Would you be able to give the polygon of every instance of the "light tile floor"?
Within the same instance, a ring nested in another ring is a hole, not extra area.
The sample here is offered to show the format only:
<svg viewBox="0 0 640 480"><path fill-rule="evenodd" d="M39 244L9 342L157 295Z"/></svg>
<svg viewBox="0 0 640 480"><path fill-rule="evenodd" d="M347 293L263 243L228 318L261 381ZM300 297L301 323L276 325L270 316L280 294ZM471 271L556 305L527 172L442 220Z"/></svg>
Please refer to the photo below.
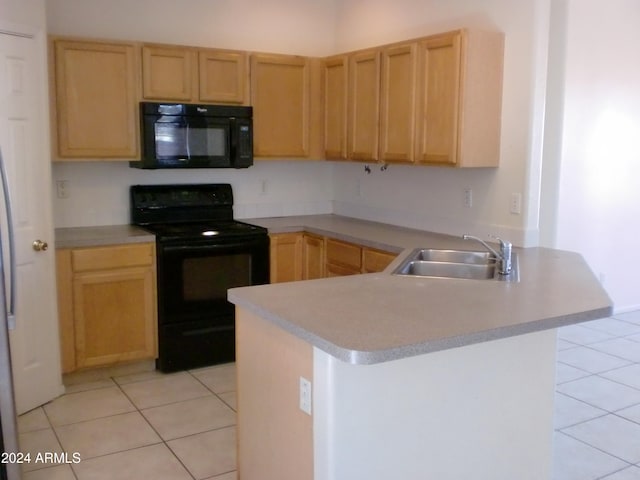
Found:
<svg viewBox="0 0 640 480"><path fill-rule="evenodd" d="M70 387L66 395L19 418L20 439L23 451L68 453L78 452L83 460L78 464L55 465L42 463L26 465L24 480L122 480L147 478L157 480L236 480L235 413L235 366L231 364L168 375L152 372L130 375ZM562 328L559 332L558 351L553 480L640 480L640 311Z"/></svg>
<svg viewBox="0 0 640 480"><path fill-rule="evenodd" d="M567 327L559 329L555 417L554 460L554 480L640 480L640 310Z"/></svg>
<svg viewBox="0 0 640 480"><path fill-rule="evenodd" d="M142 479L165 480L236 480L235 399L235 364L218 366L166 375L156 372L128 375L69 387L65 395L20 417L18 421L22 451L31 453L32 462L23 466L24 480L137 480ZM37 455L45 452L67 454L69 463L36 462ZM73 453L79 454L81 462L73 464Z"/></svg>

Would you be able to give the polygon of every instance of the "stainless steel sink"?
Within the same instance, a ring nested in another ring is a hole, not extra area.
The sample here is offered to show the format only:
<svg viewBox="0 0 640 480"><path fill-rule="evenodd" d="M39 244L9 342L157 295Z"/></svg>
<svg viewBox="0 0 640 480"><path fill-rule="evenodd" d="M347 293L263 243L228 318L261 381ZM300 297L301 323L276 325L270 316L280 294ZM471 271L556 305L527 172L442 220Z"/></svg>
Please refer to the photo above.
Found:
<svg viewBox="0 0 640 480"><path fill-rule="evenodd" d="M489 252L479 251L448 250L430 249L416 249L391 273L395 275L421 277L453 278L483 280L493 280L513 282L519 281L519 276L517 260L515 256L511 273L507 275L499 274L495 256Z"/></svg>
<svg viewBox="0 0 640 480"><path fill-rule="evenodd" d="M412 261L407 264L407 268L400 272L401 275L407 275L427 277L443 277L454 278L477 279L492 279L495 274L495 264L487 264L483 265L426 261Z"/></svg>
<svg viewBox="0 0 640 480"><path fill-rule="evenodd" d="M436 249L418 249L416 254L411 256L416 260L438 262L472 264L482 264L495 263L495 256L489 252L481 251L444 250Z"/></svg>

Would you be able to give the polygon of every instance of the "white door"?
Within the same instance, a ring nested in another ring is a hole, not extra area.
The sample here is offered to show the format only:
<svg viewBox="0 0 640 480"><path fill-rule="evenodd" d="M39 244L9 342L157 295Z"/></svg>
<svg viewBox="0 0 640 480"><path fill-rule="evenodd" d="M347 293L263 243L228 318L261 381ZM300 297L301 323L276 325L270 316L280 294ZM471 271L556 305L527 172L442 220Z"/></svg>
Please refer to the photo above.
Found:
<svg viewBox="0 0 640 480"><path fill-rule="evenodd" d="M64 390L61 379L60 354L55 287L55 258L53 240L47 94L46 85L46 44L41 33L17 32L0 24L0 146L6 167L12 203L17 273L16 298L16 326L10 333L10 341L17 413L19 414L34 408L62 394ZM33 245L38 239L51 245L45 250L36 251ZM7 231L6 219L1 219L3 236Z"/></svg>

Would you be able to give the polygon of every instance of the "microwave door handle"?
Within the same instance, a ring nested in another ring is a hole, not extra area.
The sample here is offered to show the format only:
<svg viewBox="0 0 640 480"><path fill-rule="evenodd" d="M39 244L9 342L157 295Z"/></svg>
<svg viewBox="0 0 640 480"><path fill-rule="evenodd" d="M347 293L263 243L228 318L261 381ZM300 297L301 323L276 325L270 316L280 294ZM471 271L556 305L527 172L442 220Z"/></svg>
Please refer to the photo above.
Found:
<svg viewBox="0 0 640 480"><path fill-rule="evenodd" d="M191 159L190 145L191 143L189 138L190 134L189 123L187 122L185 126L186 133L185 136L186 149L187 159Z"/></svg>
<svg viewBox="0 0 640 480"><path fill-rule="evenodd" d="M13 222L10 192L7 177L5 164L0 150L0 175L2 183L2 189L4 198L5 214L7 221L8 242L9 246L10 291L8 311L8 319L9 329L15 329L16 314L15 309L16 304L15 300L16 296L16 261Z"/></svg>

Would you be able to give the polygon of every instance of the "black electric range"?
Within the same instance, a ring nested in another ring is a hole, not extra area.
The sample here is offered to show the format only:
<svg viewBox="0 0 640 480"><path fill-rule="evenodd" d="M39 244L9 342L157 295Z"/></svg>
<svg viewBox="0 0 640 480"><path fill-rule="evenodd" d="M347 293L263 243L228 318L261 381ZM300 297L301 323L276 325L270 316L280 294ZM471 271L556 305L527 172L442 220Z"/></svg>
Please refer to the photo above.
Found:
<svg viewBox="0 0 640 480"><path fill-rule="evenodd" d="M130 188L132 223L148 230L156 236L158 316L158 354L157 366L160 370L168 372L233 361L235 357L235 321L234 306L226 301L227 289L236 287L269 283L269 237L266 229L235 220L233 216L233 192L230 184L188 184L184 185L135 185Z"/></svg>

